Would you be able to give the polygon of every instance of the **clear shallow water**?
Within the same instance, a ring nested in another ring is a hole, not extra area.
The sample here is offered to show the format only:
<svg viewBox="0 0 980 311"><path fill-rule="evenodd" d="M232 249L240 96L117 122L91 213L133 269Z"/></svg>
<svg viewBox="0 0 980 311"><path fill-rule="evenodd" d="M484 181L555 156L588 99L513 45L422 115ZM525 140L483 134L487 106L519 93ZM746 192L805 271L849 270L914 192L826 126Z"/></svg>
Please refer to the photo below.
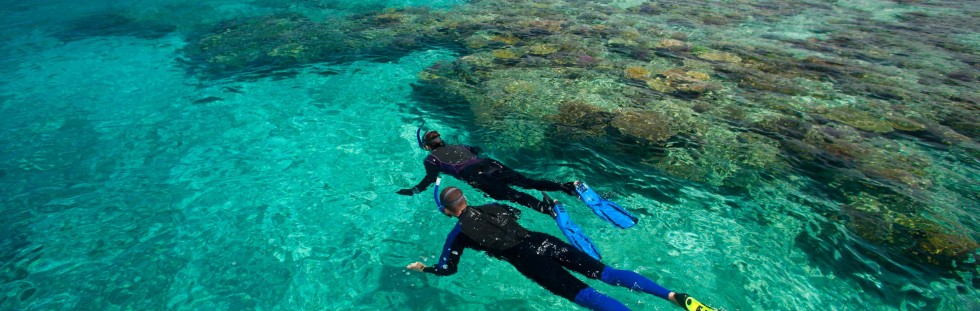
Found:
<svg viewBox="0 0 980 311"><path fill-rule="evenodd" d="M420 72L439 61L459 57L452 50L423 48L384 63L361 61L301 66L289 75L242 80L210 80L188 73L179 60L185 32L228 17L266 15L289 5L263 0L248 5L236 2L45 4L7 6L10 27L5 27L0 95L2 116L0 170L3 194L0 309L184 309L543 310L575 307L525 280L508 265L474 252L467 253L457 275L443 278L407 273L402 266L415 260L433 261L453 221L435 215L428 195L405 198L392 193L421 179L423 151L414 146L414 129L423 114L444 109L411 92ZM636 270L667 286L728 310L977 309L976 272L945 273L881 252L831 219L841 203L810 178L795 174L735 191L672 177L617 154L579 144L524 149L492 139L500 133L467 124L471 114L460 111L427 121L453 141L481 144L489 154L531 175L562 180L583 178L642 217L636 229L617 230L595 218L583 205L563 195L575 220L590 234L611 266ZM171 20L175 29L144 24L134 33L111 27L80 31L72 22L107 10ZM322 2L295 9L328 17L420 2ZM667 310L675 308L658 299L590 282L634 309ZM943 212L962 217L967 234L976 237L975 198L953 194L936 199L961 208ZM972 181L960 187L977 190L976 169L939 152L944 161L932 169L959 173L938 184ZM528 227L558 235L552 220L529 212L522 220ZM450 0L437 5L454 10L465 3ZM871 2L859 6L894 8L889 2ZM789 22L811 30L806 20ZM630 1L615 1L616 6L631 7ZM116 31L113 36L98 35L98 31Z"/></svg>

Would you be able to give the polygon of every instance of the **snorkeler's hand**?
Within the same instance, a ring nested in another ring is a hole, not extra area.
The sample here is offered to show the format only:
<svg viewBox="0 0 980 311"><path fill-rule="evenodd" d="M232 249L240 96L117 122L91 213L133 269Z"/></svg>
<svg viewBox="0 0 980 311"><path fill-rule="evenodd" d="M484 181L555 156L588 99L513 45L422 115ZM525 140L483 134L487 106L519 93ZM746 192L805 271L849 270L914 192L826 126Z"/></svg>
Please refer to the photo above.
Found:
<svg viewBox="0 0 980 311"><path fill-rule="evenodd" d="M426 266L420 262L415 262L406 266L407 269L414 270L419 272L423 272L423 270Z"/></svg>
<svg viewBox="0 0 980 311"><path fill-rule="evenodd" d="M399 190L395 193L402 195L411 196L420 192L416 189L418 188L412 187L414 188L408 188Z"/></svg>
<svg viewBox="0 0 980 311"><path fill-rule="evenodd" d="M542 200L545 204L544 210L543 212L547 214L552 216L553 218L557 217L557 214L554 208L557 204L561 204L556 200L553 200L548 194L542 191Z"/></svg>

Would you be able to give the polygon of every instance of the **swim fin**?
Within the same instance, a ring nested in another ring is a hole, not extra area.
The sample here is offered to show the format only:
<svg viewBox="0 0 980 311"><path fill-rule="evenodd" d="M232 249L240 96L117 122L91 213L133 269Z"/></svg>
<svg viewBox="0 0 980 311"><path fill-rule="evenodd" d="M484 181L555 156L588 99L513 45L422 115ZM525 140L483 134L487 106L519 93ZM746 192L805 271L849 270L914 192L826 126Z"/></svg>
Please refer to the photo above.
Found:
<svg viewBox="0 0 980 311"><path fill-rule="evenodd" d="M616 203L603 198L583 182L579 181L575 183L575 189L584 203L592 209L594 213L604 220L620 228L624 229L629 228L635 225L638 219Z"/></svg>
<svg viewBox="0 0 980 311"><path fill-rule="evenodd" d="M675 294L675 298L678 302L677 303L683 308L688 311L713 311L717 310L706 305L705 305L689 295L682 293Z"/></svg>
<svg viewBox="0 0 980 311"><path fill-rule="evenodd" d="M556 201L551 201L549 197L545 194L545 201L554 202L553 208L557 224L571 245L582 251L597 260L601 260L601 256L591 240L582 231L580 227L573 223L561 203Z"/></svg>

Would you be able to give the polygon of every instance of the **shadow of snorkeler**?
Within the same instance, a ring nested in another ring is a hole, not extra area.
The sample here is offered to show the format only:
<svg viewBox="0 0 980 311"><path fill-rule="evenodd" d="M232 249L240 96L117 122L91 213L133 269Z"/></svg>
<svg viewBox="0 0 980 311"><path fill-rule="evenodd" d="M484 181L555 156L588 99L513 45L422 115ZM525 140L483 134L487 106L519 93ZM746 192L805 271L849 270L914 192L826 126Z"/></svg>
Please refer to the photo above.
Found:
<svg viewBox="0 0 980 311"><path fill-rule="evenodd" d="M371 305L391 310L444 310L448 308L469 309L477 305L484 310L512 310L519 309L527 305L526 301L515 299L506 299L494 298L493 300L483 299L487 296L497 296L489 291L484 295L462 295L428 284L434 276L407 270L404 266L384 266L381 271L380 286L376 289L362 295L357 304L362 306Z"/></svg>

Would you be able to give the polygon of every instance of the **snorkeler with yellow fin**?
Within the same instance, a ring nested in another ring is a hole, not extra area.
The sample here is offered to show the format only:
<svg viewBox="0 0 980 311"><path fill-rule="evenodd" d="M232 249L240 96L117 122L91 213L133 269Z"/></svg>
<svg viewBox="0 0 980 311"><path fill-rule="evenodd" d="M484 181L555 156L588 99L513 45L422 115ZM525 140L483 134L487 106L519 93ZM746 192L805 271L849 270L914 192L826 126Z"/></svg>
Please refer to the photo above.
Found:
<svg viewBox="0 0 980 311"><path fill-rule="evenodd" d="M608 284L652 295L680 306L688 311L714 311L687 294L673 291L634 271L617 269L607 265L580 249L546 233L531 231L519 224L520 210L498 203L470 206L462 190L456 187L441 189L438 177L433 195L439 213L458 220L446 239L437 263L429 266L421 262L413 262L405 267L411 270L442 276L456 274L464 249L472 249L484 252L491 257L507 262L523 275L552 293L591 310L615 311L630 310L623 303L602 293L575 277L571 272ZM557 206L561 206L559 201L551 201Z"/></svg>

